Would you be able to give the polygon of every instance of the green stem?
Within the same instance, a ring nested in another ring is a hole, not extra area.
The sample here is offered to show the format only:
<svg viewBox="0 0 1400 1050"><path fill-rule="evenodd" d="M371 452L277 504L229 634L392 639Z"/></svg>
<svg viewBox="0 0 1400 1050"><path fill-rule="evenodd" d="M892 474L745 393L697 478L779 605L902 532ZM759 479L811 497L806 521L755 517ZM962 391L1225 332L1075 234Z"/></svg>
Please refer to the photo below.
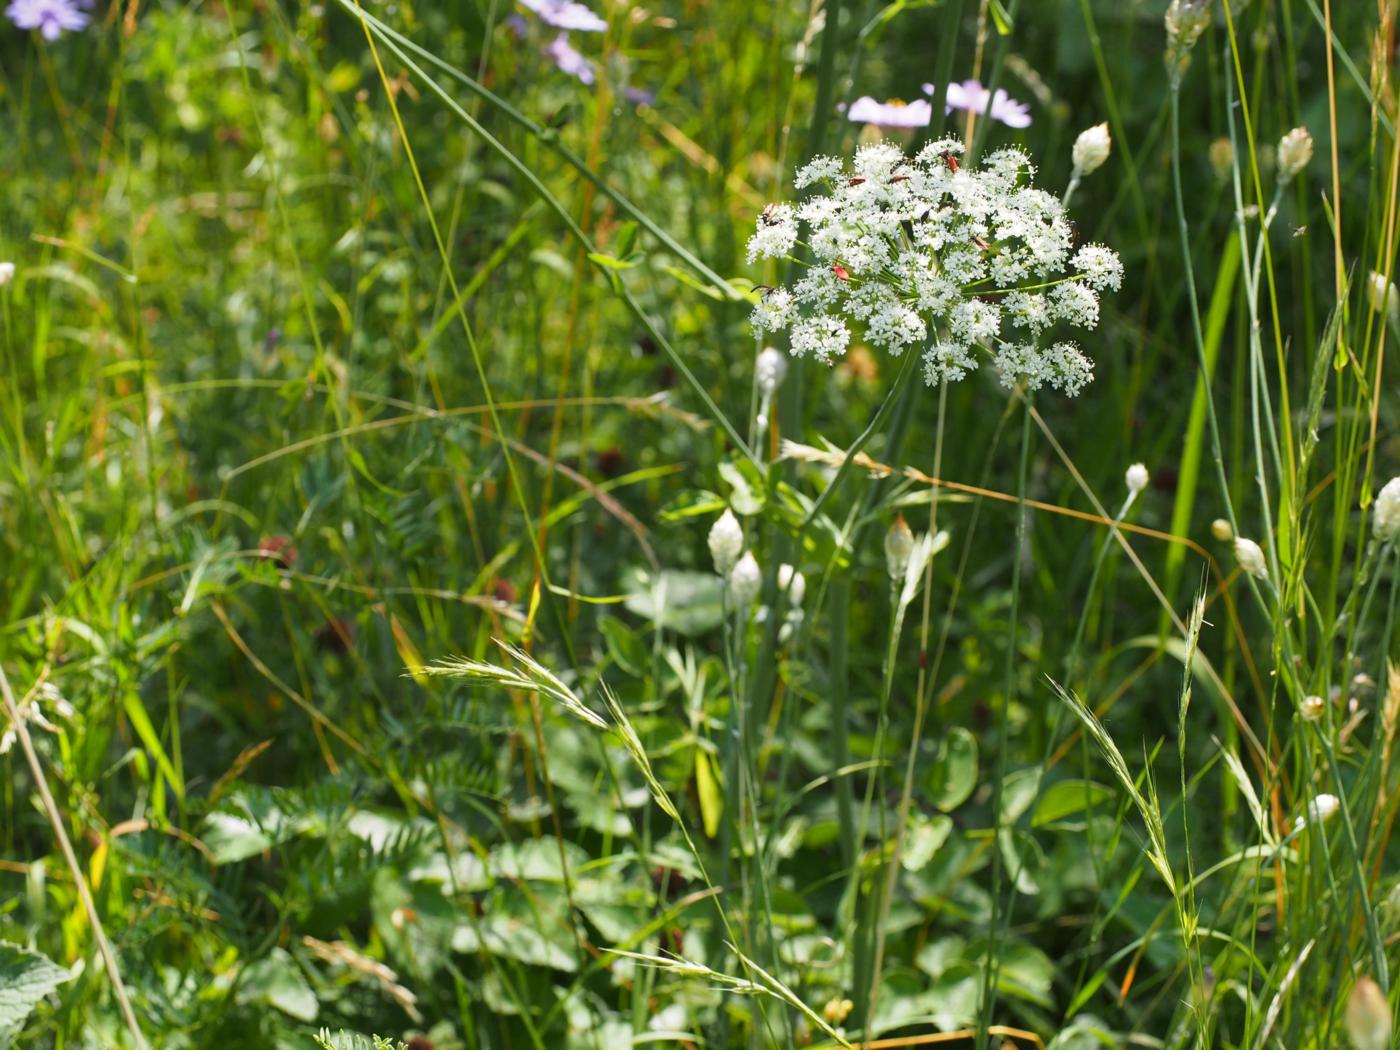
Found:
<svg viewBox="0 0 1400 1050"><path fill-rule="evenodd" d="M997 770L992 801L993 834L994 840L992 852L993 874L992 897L994 909L979 1001L979 1016L975 1040L976 1050L986 1050L996 1002L996 988L999 975L998 947L1003 928L1004 915L1000 911L1003 870L1000 845L996 840L1001 832L1003 791L1007 772L1010 711L1016 692L1017 650L1023 553L1027 528L1025 501L1029 469L1032 396L1028 391L1024 398L1020 456L1017 476L1016 537L1013 553L1013 572L1003 695L998 742Z"/></svg>

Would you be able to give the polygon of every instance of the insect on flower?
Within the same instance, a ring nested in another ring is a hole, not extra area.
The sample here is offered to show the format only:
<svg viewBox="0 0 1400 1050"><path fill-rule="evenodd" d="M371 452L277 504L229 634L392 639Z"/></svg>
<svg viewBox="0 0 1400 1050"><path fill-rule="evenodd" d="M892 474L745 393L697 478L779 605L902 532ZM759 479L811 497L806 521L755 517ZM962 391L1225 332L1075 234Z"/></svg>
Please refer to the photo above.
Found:
<svg viewBox="0 0 1400 1050"><path fill-rule="evenodd" d="M1065 208L1057 198L1030 184L1030 159L1016 148L992 152L977 166L959 164L963 143L952 137L931 143L910 158L896 145L884 141L860 148L850 164L820 156L797 172L796 189L817 188L798 204L765 207L747 247L749 260L787 256L801 230L811 267L791 285L764 292L751 321L760 332L787 330L791 354L830 363L847 353L854 339L895 355L917 348L928 384L960 380L988 358L1004 384L1023 383L1032 390L1048 384L1072 396L1092 379L1093 363L1071 342L1048 338L1057 326L1096 327L1100 294L1120 286L1123 268L1115 253L1099 244L1075 248Z"/></svg>

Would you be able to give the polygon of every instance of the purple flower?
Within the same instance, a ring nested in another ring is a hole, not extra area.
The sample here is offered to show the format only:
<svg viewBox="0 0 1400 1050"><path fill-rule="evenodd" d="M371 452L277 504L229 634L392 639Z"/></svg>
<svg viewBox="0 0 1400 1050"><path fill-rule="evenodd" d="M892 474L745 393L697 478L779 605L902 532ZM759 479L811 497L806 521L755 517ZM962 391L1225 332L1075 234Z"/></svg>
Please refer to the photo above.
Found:
<svg viewBox="0 0 1400 1050"><path fill-rule="evenodd" d="M567 33L561 32L545 49L545 53L561 71L575 77L588 86L596 81L593 65L588 59L570 45Z"/></svg>
<svg viewBox="0 0 1400 1050"><path fill-rule="evenodd" d="M46 41L57 40L63 31L80 31L89 24L90 16L81 9L91 4L73 0L12 0L5 13L11 22L19 29L38 29Z"/></svg>
<svg viewBox="0 0 1400 1050"><path fill-rule="evenodd" d="M539 16L544 23L566 30L574 30L592 32L601 32L607 30L607 23L590 9L575 0L521 0L523 5Z"/></svg>
<svg viewBox="0 0 1400 1050"><path fill-rule="evenodd" d="M998 88L993 95L974 78L960 83L950 83L947 88L946 107L948 111L959 109L986 115L1010 127L1018 129L1028 127L1032 121L1028 105L1011 98L1005 90ZM923 90L930 95L935 94L934 84L923 84Z"/></svg>
<svg viewBox="0 0 1400 1050"><path fill-rule="evenodd" d="M931 104L923 99L908 103L896 99L881 103L870 96L863 96L852 103L847 114L849 121L874 125L885 128L911 128L928 126L931 121Z"/></svg>

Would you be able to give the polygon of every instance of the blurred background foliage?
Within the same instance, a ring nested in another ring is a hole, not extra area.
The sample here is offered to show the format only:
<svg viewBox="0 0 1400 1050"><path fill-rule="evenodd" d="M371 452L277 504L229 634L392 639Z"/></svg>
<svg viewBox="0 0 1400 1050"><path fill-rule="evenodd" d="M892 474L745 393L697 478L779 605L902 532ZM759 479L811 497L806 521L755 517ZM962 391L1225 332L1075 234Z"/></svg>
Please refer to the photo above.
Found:
<svg viewBox="0 0 1400 1050"><path fill-rule="evenodd" d="M1220 746L1240 748L1231 702L1265 740L1292 717L1272 686L1269 617L1218 588L1232 561L1208 527L1224 510L1192 404L1198 374L1171 187L1169 97L1159 0L829 3L668 0L600 5L608 31L571 37L598 69L591 86L556 68L544 50L556 35L527 9L484 0L366 3L364 10L498 96L500 104L435 71L457 114L340 3L151 1L97 6L91 28L50 42L5 25L0 34L0 250L18 269L0 296L0 659L21 698L46 683L72 707L32 733L148 1038L158 1047L308 1047L321 1026L420 1039L416 1047L629 1046L647 1037L680 1045L785 1045L825 1039L799 1014L765 1031L751 1002L604 953L669 949L725 969L703 876L626 750L546 703L416 673L443 655L496 660L495 636L525 646L590 699L607 683L638 730L660 780L716 866L728 863L711 824L725 794L721 731L731 703L706 530L727 499L813 580L794 640L771 646L757 756L778 976L830 1023L846 1021L852 918L832 770L872 755L890 610L881 537L896 512L926 519L929 488L853 477L828 511L867 522L848 551L820 527L793 547L794 524L830 477L812 466L752 475L657 338L662 337L741 434L749 433L754 345L746 289L776 277L744 263L747 232L815 142L847 154L863 132L818 98L917 97L947 40L953 78L997 78L1035 117L1024 132L988 124L984 144L1022 143L1051 193L1067 183L1074 135L1107 119L1113 160L1078 189L1071 210L1083 238L1118 250L1128 275L1089 342L1097 379L1078 399L1041 398L1026 496L1112 517L1130 461L1153 470L1132 520L1197 545L1132 535L1130 545L1180 618L1199 589L1212 597L1182 787L1174 769L1183 651L1150 587L1095 522L1029 511L1014 649L1008 647L1016 504L943 489L938 520L951 542L932 570L936 655L905 635L894 670L890 736L908 742L919 670L935 658L934 698L917 761L916 813L889 921L879 1033L953 1031L974 1022L989 951L999 966L997 1020L1063 1046L1165 1045L1190 986L1180 943L1158 933L1168 896L1144 871L1140 832L1044 678L1050 675L1101 711L1135 768L1160 760L1164 811L1188 801L1196 853L1222 857L1254 843L1241 793L1219 769ZM1266 322L1289 346L1282 384L1306 391L1334 305L1328 78L1318 2L1256 0L1217 7L1181 90L1181 172L1200 301L1219 356L1213 390L1235 502L1254 500L1245 289L1239 277L1235 189L1248 127L1265 186L1279 135L1306 123L1320 156L1284 195L1270 244L1277 309ZM16 1046L119 1046L129 1040L20 748L0 756L0 937L77 970L26 1017ZM1382 255L1394 91L1376 4L1335 4L1337 158L1349 272L1360 279ZM1015 492L1020 417L990 375L949 387L936 472L933 389L910 401L902 463L998 494ZM832 369L794 362L769 436L845 447L867 425L896 369L859 348ZM1263 956L1284 932L1268 886L1244 882L1203 901L1203 919ZM1354 548L1356 492L1323 489L1309 548L1330 565L1334 611ZM1363 941L1343 924L1311 933L1317 1003ZM1365 668L1335 667L1326 680L1382 679L1389 632L1361 623ZM1273 972L1220 1004L1222 1033L1267 1008ZM1380 479L1395 465L1394 400L1380 400L1373 458ZM1302 1007L1273 1028L1287 1046L1322 1043ZM836 627L820 572L836 561L850 615ZM995 898L989 872L998 851L1020 875ZM515 155L536 186L466 125L463 113ZM1286 827L1296 799L1264 781ZM675 240L640 230L619 195ZM574 153L609 189L584 180L559 149ZM532 533L556 591L541 586ZM570 238L561 210L595 243Z"/></svg>

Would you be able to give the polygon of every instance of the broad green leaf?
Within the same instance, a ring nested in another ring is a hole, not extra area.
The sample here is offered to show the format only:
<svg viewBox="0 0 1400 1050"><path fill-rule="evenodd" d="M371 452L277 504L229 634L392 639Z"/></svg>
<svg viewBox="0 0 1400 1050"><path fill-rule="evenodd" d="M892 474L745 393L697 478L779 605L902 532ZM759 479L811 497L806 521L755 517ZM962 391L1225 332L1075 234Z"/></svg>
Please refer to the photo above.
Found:
<svg viewBox="0 0 1400 1050"><path fill-rule="evenodd" d="M59 986L73 978L70 973L44 956L5 942L0 942L0 1045L7 1045L21 1029L35 1005Z"/></svg>
<svg viewBox="0 0 1400 1050"><path fill-rule="evenodd" d="M634 570L623 578L628 595L625 605L629 611L662 627L689 636L706 634L719 626L723 615L722 582L715 574L708 573L664 570L660 572Z"/></svg>
<svg viewBox="0 0 1400 1050"><path fill-rule="evenodd" d="M246 1004L267 1004L298 1020L309 1023L316 1019L319 1009L318 1001L303 973L289 953L275 946L267 956L252 963L246 968L239 983L238 1002Z"/></svg>
<svg viewBox="0 0 1400 1050"><path fill-rule="evenodd" d="M209 848L215 865L234 863L262 853L276 843L274 837L245 817L220 811L209 814L206 818L200 834L201 841Z"/></svg>
<svg viewBox="0 0 1400 1050"><path fill-rule="evenodd" d="M935 805L945 812L952 811L965 802L975 788L977 780L978 750L975 737L966 728L954 727L940 743L936 760L930 768L926 786Z"/></svg>
<svg viewBox="0 0 1400 1050"><path fill-rule="evenodd" d="M750 516L760 513L764 507L765 501L762 478L758 477L756 469L750 464L737 464L733 462L724 462L719 465L719 473L731 490L729 502L735 512L741 515Z"/></svg>
<svg viewBox="0 0 1400 1050"><path fill-rule="evenodd" d="M917 872L926 866L946 841L953 827L951 818L943 814L936 814L931 819L918 814L911 818L900 860L903 867L908 871Z"/></svg>
<svg viewBox="0 0 1400 1050"><path fill-rule="evenodd" d="M1105 785L1081 779L1071 779L1057 782L1047 789L1036 804L1031 823L1033 827L1041 827L1063 819L1082 810L1113 799L1115 793Z"/></svg>
<svg viewBox="0 0 1400 1050"><path fill-rule="evenodd" d="M999 822L1004 825L1014 824L1030 807L1035 800L1039 787L1042 771L1038 766L1013 771L1006 776L1003 785L1001 800L1002 815Z"/></svg>
<svg viewBox="0 0 1400 1050"><path fill-rule="evenodd" d="M375 874L372 885L370 907L376 931L389 950L396 964L421 977L431 977L447 959L459 913L435 884L426 881L411 883L391 868L381 868Z"/></svg>
<svg viewBox="0 0 1400 1050"><path fill-rule="evenodd" d="M600 624L609 652L618 666L628 674L640 677L647 673L649 662L649 654L646 647L635 631L619 618L609 616L601 619Z"/></svg>
<svg viewBox="0 0 1400 1050"><path fill-rule="evenodd" d="M1030 896L1040 893L1040 874L1044 866L1044 855L1038 843L1028 834L1003 825L997 832L997 842L1001 851L1006 870L1014 876L1014 885L1018 892Z"/></svg>

